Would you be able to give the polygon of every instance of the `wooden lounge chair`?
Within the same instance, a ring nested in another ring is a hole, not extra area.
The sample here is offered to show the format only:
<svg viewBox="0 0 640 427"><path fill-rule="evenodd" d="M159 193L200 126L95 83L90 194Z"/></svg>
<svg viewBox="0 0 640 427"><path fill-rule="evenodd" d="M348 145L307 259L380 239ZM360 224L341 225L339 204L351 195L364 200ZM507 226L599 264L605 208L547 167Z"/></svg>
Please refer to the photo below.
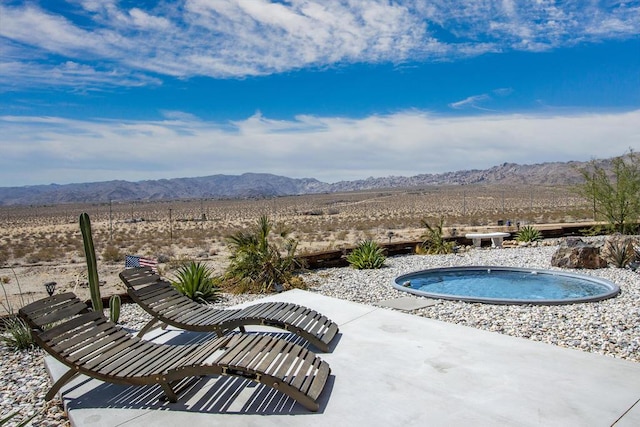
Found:
<svg viewBox="0 0 640 427"><path fill-rule="evenodd" d="M162 323L186 330L202 332L216 332L220 337L227 331L239 328L243 333L245 325L264 325L283 329L301 336L321 351L328 352L330 343L338 332L338 326L325 316L306 307L290 303L278 302L258 303L242 309L215 309L193 301L181 294L167 281L147 267L124 269L119 275L127 287L127 291L131 298L154 318L141 330L138 336L142 336L153 327Z"/></svg>
<svg viewBox="0 0 640 427"><path fill-rule="evenodd" d="M307 349L291 342L263 334L230 334L201 344L179 345L158 344L132 336L105 318L103 314L92 311L72 293L65 293L34 302L19 310L19 315L31 327L36 343L59 361L70 368L52 387L45 398L50 401L62 386L77 375L82 374L108 382L130 385L160 384L168 401L176 402L178 398L175 385L187 378L211 375L227 375L246 378L273 388L291 397L311 411L318 411L317 399L323 389L330 372L329 365Z"/></svg>

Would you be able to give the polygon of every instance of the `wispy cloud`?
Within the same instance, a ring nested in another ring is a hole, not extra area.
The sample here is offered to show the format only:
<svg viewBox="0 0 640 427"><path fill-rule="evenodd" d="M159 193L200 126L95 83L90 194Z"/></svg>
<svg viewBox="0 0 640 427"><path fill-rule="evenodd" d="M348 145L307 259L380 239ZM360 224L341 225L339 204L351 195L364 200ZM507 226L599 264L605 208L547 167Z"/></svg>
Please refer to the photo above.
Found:
<svg viewBox="0 0 640 427"><path fill-rule="evenodd" d="M166 112L163 120L147 121L76 120L56 117L0 116L0 145L4 149L0 160L0 186L97 181L116 179L136 180L174 177L201 176L220 173L266 172L295 177L313 177L330 182L346 179L360 179L370 176L409 175L488 167L505 162L527 164L549 161L586 160L620 155L631 147L636 147L640 114L639 110L624 113L555 115L484 115L480 117L436 117L422 111L410 111L352 119L336 117L301 116L291 120L274 120L259 114L234 122L209 122L178 111Z"/></svg>
<svg viewBox="0 0 640 427"><path fill-rule="evenodd" d="M125 3L113 1L76 0L67 4L68 12L63 17L50 8L50 2L13 2L9 5L0 5L0 50L11 49L14 53L3 67L3 76L17 86L33 85L37 72L23 74L25 69L43 67L33 58L38 57L51 68L60 69L69 63L100 70L116 70L133 74L133 79L113 78L109 84L131 84L131 80L144 84L155 83L154 79L142 79L139 74L152 73L181 77L206 76L220 78L254 76L311 67L323 67L346 63L366 63L440 60L508 50L537 51L584 42L637 36L640 31L640 5L637 1L603 2L556 2L545 0L531 2L466 0L459 2L436 0L425 2L406 0L391 2L384 0L356 1L339 0L275 2L264 0L185 0L181 2L153 2L152 8L127 7ZM78 73L68 72L51 82L43 73L41 84L72 86L63 79L76 80ZM443 28L453 37L442 38L434 27ZM106 80L88 80L87 84L98 86Z"/></svg>
<svg viewBox="0 0 640 427"><path fill-rule="evenodd" d="M473 108L480 109L479 104L484 101L490 100L492 98L487 94L478 95L470 96L462 100L455 102L449 104L450 107L456 109L460 109L468 107Z"/></svg>
<svg viewBox="0 0 640 427"><path fill-rule="evenodd" d="M450 103L447 105L451 108L459 110L464 109L474 109L484 111L496 111L483 105L491 101L496 97L504 98L512 94L514 89L508 88L498 88L491 91L491 94L488 93L470 96L462 100Z"/></svg>

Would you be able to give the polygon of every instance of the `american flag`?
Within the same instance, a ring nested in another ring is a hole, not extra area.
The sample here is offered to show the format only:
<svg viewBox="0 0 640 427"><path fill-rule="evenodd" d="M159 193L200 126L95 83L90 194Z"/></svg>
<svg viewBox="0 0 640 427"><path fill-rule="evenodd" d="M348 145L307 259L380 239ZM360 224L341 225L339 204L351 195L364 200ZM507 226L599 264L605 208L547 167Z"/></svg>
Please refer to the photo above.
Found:
<svg viewBox="0 0 640 427"><path fill-rule="evenodd" d="M158 262L154 259L133 255L126 255L125 260L125 268L144 267L149 267L155 272L157 272L157 266Z"/></svg>

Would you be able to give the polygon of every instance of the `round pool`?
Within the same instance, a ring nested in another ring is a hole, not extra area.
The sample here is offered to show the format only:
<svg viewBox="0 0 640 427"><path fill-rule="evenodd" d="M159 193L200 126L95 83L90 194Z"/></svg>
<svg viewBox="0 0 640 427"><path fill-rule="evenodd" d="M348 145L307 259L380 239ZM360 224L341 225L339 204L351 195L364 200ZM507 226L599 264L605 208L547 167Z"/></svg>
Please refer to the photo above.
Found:
<svg viewBox="0 0 640 427"><path fill-rule="evenodd" d="M433 298L497 304L565 304L603 300L615 296L620 292L620 288L612 282L598 278L560 271L488 266L456 267L428 269L399 276L393 280L392 285L397 289L418 295Z"/></svg>

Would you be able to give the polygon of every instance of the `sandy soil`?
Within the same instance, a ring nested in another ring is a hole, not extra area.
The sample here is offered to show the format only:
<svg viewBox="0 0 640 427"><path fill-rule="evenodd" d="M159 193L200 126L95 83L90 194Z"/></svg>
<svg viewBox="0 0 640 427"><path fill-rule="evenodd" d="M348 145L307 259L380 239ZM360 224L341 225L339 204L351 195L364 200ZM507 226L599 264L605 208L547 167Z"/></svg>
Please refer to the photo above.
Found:
<svg viewBox="0 0 640 427"><path fill-rule="evenodd" d="M5 288L0 294L0 314L47 295L44 283L56 281L56 293L73 291L83 298L89 299L82 242L77 219L80 213L88 212L91 218L103 296L125 292L117 275L124 266L124 255L129 254L169 259L168 263L159 265L160 273L169 278L182 261L190 259L205 261L218 272L222 272L228 261L227 236L254 226L261 215L267 215L274 223L274 236L286 231L299 242L297 254L301 254L353 246L360 240L372 239L380 242L418 240L425 230L421 223L424 218L434 225L443 217L448 230L454 228L460 233L485 230L489 226L495 226L498 220L535 224L592 220L590 203L579 198L566 188L521 188L456 186L449 188L438 188L379 191L287 197L262 200L210 200L159 202L131 202L76 205L34 206L0 206L0 280Z"/></svg>

